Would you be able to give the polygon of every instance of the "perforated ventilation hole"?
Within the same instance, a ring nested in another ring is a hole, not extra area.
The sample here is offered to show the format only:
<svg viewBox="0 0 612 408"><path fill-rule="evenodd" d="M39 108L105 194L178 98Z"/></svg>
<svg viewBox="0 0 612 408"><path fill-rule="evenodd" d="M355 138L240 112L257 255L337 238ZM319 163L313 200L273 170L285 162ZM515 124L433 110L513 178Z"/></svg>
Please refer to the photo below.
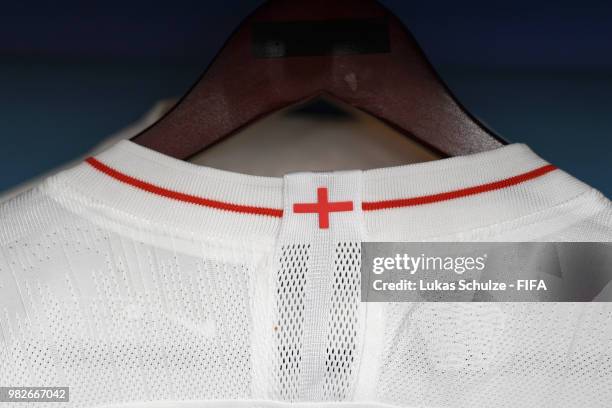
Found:
<svg viewBox="0 0 612 408"><path fill-rule="evenodd" d="M281 247L280 266L277 277L277 312L278 320L276 326L277 353L276 358L278 395L280 399L293 401L298 398L301 369L305 314L305 294L306 278L308 267L310 244L294 244Z"/></svg>
<svg viewBox="0 0 612 408"><path fill-rule="evenodd" d="M341 400L346 399L351 391L354 378L358 327L358 316L360 296L360 272L361 250L359 242L342 242L337 244L334 257L334 268L333 285L327 342L327 356L325 364L324 399L329 400Z"/></svg>

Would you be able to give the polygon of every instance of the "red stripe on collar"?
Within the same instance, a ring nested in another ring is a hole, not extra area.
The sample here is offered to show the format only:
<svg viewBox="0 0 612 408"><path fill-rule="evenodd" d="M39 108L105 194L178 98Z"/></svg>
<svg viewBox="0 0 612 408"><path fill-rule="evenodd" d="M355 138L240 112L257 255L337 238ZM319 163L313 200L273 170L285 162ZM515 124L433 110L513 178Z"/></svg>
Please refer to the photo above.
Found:
<svg viewBox="0 0 612 408"><path fill-rule="evenodd" d="M478 194L501 189L516 185L529 180L534 179L557 169L554 165L548 164L528 172L494 182L441 193L410 198L396 199L371 202L363 202L362 207L363 211L370 211L393 208L405 207L421 205L450 200Z"/></svg>
<svg viewBox="0 0 612 408"><path fill-rule="evenodd" d="M88 157L85 161L93 167L103 173L119 181L150 193L176 200L202 206L223 210L241 213L278 217L282 217L283 213L282 209L269 208L263 207L240 205L205 198L179 192L163 188L127 175L112 168L92 157Z"/></svg>
<svg viewBox="0 0 612 408"><path fill-rule="evenodd" d="M85 161L95 169L121 182L150 193L175 200L216 209L249 214L277 217L283 217L283 209L234 204L200 197L164 188L130 176L112 168L92 157L88 157ZM530 171L508 178L489 183L441 193L416 197L367 202L362 202L362 211L370 211L415 206L451 200L506 188L537 178L557 169L554 165L548 164Z"/></svg>

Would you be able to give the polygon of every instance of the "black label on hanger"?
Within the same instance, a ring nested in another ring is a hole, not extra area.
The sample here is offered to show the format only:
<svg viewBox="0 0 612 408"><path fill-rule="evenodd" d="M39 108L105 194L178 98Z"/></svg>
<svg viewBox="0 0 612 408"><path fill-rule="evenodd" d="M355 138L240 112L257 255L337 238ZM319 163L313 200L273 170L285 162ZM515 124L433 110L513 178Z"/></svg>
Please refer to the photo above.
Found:
<svg viewBox="0 0 612 408"><path fill-rule="evenodd" d="M390 51L388 31L388 22L386 18L371 18L369 19L353 19L314 21L262 22L253 24L252 39L252 50L255 58L277 58L297 56L313 56L385 53Z"/></svg>

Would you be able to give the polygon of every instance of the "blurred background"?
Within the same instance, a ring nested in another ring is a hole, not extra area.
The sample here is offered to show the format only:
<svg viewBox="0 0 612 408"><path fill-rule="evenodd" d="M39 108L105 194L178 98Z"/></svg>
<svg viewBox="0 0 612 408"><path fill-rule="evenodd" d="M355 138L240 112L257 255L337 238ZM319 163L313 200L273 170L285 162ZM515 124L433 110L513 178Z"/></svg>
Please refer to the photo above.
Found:
<svg viewBox="0 0 612 408"><path fill-rule="evenodd" d="M168 2L6 2L0 3L0 193L83 154L108 136L143 118L161 100L181 96L196 80L237 25L262 2L254 0L235 0L190 2L175 0ZM612 2L537 2L533 1L483 2L384 0L384 4L404 21L446 83L468 110L509 141L528 143L538 154L608 195L612 196L612 22Z"/></svg>

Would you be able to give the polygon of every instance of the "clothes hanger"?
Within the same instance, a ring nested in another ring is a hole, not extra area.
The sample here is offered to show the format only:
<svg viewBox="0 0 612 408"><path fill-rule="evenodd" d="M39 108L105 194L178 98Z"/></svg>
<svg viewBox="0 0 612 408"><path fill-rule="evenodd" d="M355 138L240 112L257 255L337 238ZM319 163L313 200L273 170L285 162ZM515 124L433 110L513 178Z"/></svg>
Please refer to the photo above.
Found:
<svg viewBox="0 0 612 408"><path fill-rule="evenodd" d="M133 142L173 157L186 160L215 143L237 132L251 123L280 109L321 96L341 101L374 116L408 137L416 140L443 156L463 155L493 149L507 143L475 118L460 104L437 74L410 33L393 14L374 0L271 0L261 6L241 23L197 82L172 110L157 122L133 138Z"/></svg>

